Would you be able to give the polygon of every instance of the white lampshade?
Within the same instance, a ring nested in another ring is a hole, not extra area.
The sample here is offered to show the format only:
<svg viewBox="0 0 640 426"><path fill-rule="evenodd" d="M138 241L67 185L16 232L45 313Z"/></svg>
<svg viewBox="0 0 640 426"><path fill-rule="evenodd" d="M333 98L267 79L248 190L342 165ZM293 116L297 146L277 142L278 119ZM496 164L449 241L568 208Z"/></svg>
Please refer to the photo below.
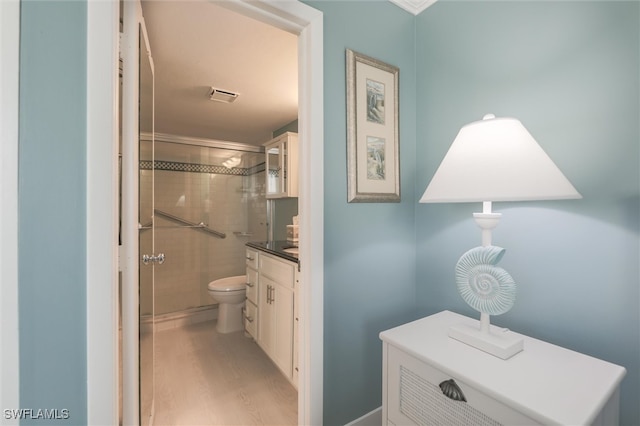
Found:
<svg viewBox="0 0 640 426"><path fill-rule="evenodd" d="M461 129L420 200L420 203L504 201L545 200L582 198L578 192L543 150L518 119L510 118L496 118L492 115L486 115L483 120L468 124Z"/></svg>

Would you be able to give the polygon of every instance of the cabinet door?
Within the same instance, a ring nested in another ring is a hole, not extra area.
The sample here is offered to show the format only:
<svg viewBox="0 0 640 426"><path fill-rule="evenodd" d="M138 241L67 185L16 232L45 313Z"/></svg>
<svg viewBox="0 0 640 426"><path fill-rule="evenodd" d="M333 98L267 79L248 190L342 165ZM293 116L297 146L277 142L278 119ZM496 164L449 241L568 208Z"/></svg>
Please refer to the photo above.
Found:
<svg viewBox="0 0 640 426"><path fill-rule="evenodd" d="M283 134L272 140L264 144L265 149L266 177L266 198L275 198L298 197L298 134L289 132Z"/></svg>
<svg viewBox="0 0 640 426"><path fill-rule="evenodd" d="M274 322L275 318L274 309L274 305L270 302L273 295L273 289L277 283L265 277L261 276L259 281L258 326L258 342L262 349L273 359L273 349L275 342L275 333Z"/></svg>
<svg viewBox="0 0 640 426"><path fill-rule="evenodd" d="M276 284L273 290L273 298L272 305L274 308L274 319L275 339L272 356L275 362L285 374L288 378L292 378L293 348L293 299L294 295L292 289Z"/></svg>
<svg viewBox="0 0 640 426"><path fill-rule="evenodd" d="M283 144L280 142L265 146L266 164L266 194L267 198L275 198L282 197L285 190L284 183L284 173Z"/></svg>
<svg viewBox="0 0 640 426"><path fill-rule="evenodd" d="M293 333L293 290L283 286L265 277L260 278L260 299L258 307L258 342L260 346L289 379L292 379Z"/></svg>
<svg viewBox="0 0 640 426"><path fill-rule="evenodd" d="M295 133L289 133L286 142L286 154L283 159L285 166L285 189L287 197L298 197L299 177L298 156L299 158L298 139L298 135Z"/></svg>
<svg viewBox="0 0 640 426"><path fill-rule="evenodd" d="M300 287L298 270L296 268L295 272L294 285L293 328L293 346L292 375L292 381L297 390L298 385L299 363L298 357L299 349L298 341L299 331L299 313Z"/></svg>

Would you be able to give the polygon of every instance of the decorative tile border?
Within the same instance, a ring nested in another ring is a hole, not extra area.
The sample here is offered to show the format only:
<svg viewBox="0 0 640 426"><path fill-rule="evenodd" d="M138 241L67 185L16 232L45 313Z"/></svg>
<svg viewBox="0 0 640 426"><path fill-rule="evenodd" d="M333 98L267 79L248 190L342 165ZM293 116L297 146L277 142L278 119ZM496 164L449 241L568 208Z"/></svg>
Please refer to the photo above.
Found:
<svg viewBox="0 0 640 426"><path fill-rule="evenodd" d="M139 166L141 170L152 170L152 168L156 170L188 172L214 174L245 176L249 176L261 172L265 170L265 164L263 163L247 168L229 168L222 166L207 165L203 164L163 161L157 161L153 162L149 160L141 160Z"/></svg>

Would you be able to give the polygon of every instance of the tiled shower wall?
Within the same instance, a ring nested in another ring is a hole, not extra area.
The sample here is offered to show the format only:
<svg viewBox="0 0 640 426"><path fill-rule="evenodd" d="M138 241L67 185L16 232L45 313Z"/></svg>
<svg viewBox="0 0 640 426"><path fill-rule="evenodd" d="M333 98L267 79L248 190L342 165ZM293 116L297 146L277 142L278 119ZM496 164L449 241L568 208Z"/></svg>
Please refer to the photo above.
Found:
<svg viewBox="0 0 640 426"><path fill-rule="evenodd" d="M264 172L254 168L242 169L243 174L226 174L224 168L217 168L219 172L155 170L155 208L193 223L203 223L213 230L226 234L226 238L221 238L198 229L184 226L155 214L155 253L165 253L166 259L163 264L155 266L154 287L155 315L159 315L214 304L207 291L207 284L214 279L245 274L245 242L252 240L266 240L267 235ZM143 193L151 190L151 174L149 170L141 170L141 211L145 209ZM150 293L151 267L141 266L141 294ZM143 313L151 313L151 297L145 302L141 295L141 308ZM145 239L150 245L150 231L141 231L141 253ZM195 163L191 169L203 169Z"/></svg>

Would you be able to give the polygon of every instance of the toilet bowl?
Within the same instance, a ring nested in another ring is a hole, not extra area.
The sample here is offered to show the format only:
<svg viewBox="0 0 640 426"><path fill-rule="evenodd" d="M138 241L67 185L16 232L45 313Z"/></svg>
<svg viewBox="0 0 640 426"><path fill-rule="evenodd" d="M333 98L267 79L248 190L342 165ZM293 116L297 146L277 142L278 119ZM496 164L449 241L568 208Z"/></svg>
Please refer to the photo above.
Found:
<svg viewBox="0 0 640 426"><path fill-rule="evenodd" d="M219 304L216 330L220 333L229 333L243 330L244 326L242 308L244 307L246 288L246 275L240 275L214 280L208 284L208 294Z"/></svg>

